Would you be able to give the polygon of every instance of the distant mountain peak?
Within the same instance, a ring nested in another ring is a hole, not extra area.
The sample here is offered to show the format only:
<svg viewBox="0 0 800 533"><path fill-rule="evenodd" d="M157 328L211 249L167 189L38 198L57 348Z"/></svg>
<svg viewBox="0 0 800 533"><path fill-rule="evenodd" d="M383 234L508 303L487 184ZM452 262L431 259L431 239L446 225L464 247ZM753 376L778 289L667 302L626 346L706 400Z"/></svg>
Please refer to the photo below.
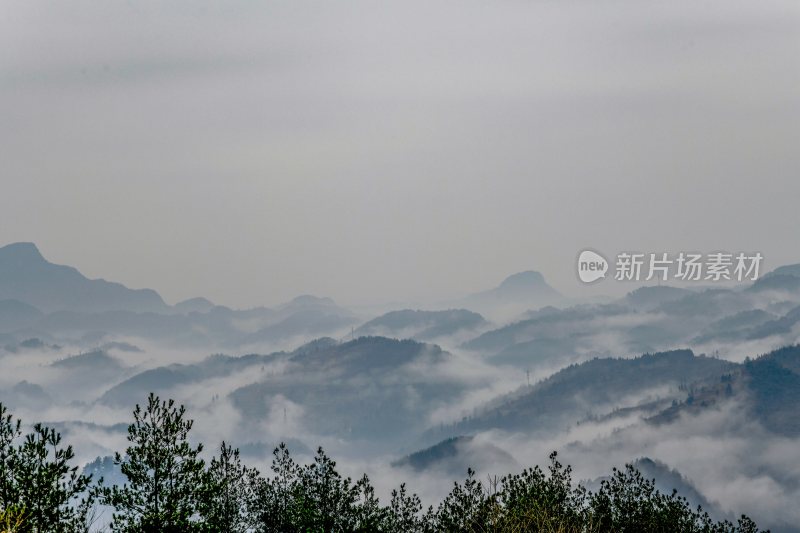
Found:
<svg viewBox="0 0 800 533"><path fill-rule="evenodd" d="M68 310L96 312L111 310L148 311L163 311L167 308L160 296L156 292L149 289L130 289L120 284L99 280L88 279L73 267L54 264L45 259L35 244L28 242L19 242L0 247L0 300L17 300L35 307L45 312Z"/></svg>
<svg viewBox="0 0 800 533"><path fill-rule="evenodd" d="M288 309L335 309L339 308L335 301L328 297L320 297L308 294L303 294L292 299L292 300L277 307L277 309L287 310Z"/></svg>
<svg viewBox="0 0 800 533"><path fill-rule="evenodd" d="M35 261L42 262L46 262L46 261L35 244L31 242L17 242L0 247L0 261L11 259L21 262Z"/></svg>
<svg viewBox="0 0 800 533"><path fill-rule="evenodd" d="M215 307L214 303L206 298L202 297L196 297L187 299L177 303L174 306L178 311L186 313L191 312L198 312L203 313L207 312Z"/></svg>
<svg viewBox="0 0 800 533"><path fill-rule="evenodd" d="M530 270L513 274L504 279L499 285L492 289L473 294L451 303L451 307L461 307L478 312L493 319L507 320L528 310L541 308L550 305L561 305L565 300L564 296L547 283L543 275L537 271Z"/></svg>
<svg viewBox="0 0 800 533"><path fill-rule="evenodd" d="M294 297L288 304L301 304L305 305L312 304L334 304L334 302L331 298L327 297L320 297L308 294L305 294Z"/></svg>
<svg viewBox="0 0 800 533"><path fill-rule="evenodd" d="M562 295L546 282L542 274L537 271L524 271L512 275L506 278L498 287L482 294L506 300L510 299L530 300L530 304L536 301L540 306L555 303L562 299Z"/></svg>
<svg viewBox="0 0 800 533"><path fill-rule="evenodd" d="M535 286L546 285L544 277L537 271L524 271L509 276L500 284L499 288L506 289L520 289Z"/></svg>

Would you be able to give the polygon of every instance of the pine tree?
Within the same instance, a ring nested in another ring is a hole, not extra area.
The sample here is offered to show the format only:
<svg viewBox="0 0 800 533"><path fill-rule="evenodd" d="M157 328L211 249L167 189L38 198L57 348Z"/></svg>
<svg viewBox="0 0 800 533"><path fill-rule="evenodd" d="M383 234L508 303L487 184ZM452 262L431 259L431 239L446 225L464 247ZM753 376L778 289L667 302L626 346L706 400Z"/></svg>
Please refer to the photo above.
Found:
<svg viewBox="0 0 800 533"><path fill-rule="evenodd" d="M482 531L488 522L488 516L491 504L481 484L475 477L475 473L472 469L468 469L467 477L463 485L456 482L450 493L440 504L435 514L429 511L425 519L438 531L461 531L465 532Z"/></svg>
<svg viewBox="0 0 800 533"><path fill-rule="evenodd" d="M39 424L34 425L32 432L22 437L21 421L14 419L0 403L0 509L9 521L13 515L17 532L42 531L61 533L88 531L95 499L91 484L91 476L79 475L78 467L70 465L75 455L71 446L62 446L60 434L54 430Z"/></svg>
<svg viewBox="0 0 800 533"><path fill-rule="evenodd" d="M405 483L402 483L400 488L392 491L388 517L386 522L387 530L399 533L413 533L422 530L423 521L420 515L422 508L422 504L420 498L415 494L408 494Z"/></svg>
<svg viewBox="0 0 800 533"><path fill-rule="evenodd" d="M13 419L12 415L8 412L6 407L0 404L0 509L5 509L17 504L19 500L14 472L14 466L16 459L14 441L18 439L22 434L21 427L21 421Z"/></svg>
<svg viewBox="0 0 800 533"><path fill-rule="evenodd" d="M354 508L359 497L359 488L352 484L350 478L344 478L336 471L336 462L329 458L320 446L313 462L301 468L295 494L298 520L297 524L302 531L354 531L357 523Z"/></svg>
<svg viewBox="0 0 800 533"><path fill-rule="evenodd" d="M255 504L252 510L251 515L255 532L263 533L292 531L296 515L295 495L297 491L300 466L292 459L288 449L283 442L273 451L272 469L273 475L270 479L260 478L257 483Z"/></svg>
<svg viewBox="0 0 800 533"><path fill-rule="evenodd" d="M184 418L185 406L176 407L173 399L163 402L151 393L144 411L137 403L134 413L134 423L128 427L128 440L130 444L125 455L116 454L115 461L128 480L124 486L104 490L104 502L116 508L111 525L114 531L126 531L172 533L202 530L202 525L198 514L208 487L204 461L199 456L203 445L192 446L187 439L194 421Z"/></svg>
<svg viewBox="0 0 800 533"><path fill-rule="evenodd" d="M255 469L244 466L240 458L239 450L235 449L223 442L220 449L220 455L211 460L208 471L207 488L201 502L200 512L208 529L212 531L221 531L229 533L242 533L249 531L250 521L250 512L255 503L256 492L259 482L259 472Z"/></svg>

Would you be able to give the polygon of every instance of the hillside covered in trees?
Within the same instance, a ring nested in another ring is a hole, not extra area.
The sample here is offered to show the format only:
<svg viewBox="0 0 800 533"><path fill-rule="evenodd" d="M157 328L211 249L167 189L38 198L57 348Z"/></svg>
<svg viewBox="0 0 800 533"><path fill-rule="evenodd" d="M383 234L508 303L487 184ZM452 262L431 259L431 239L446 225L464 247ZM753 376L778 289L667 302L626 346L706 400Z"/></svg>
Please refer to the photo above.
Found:
<svg viewBox="0 0 800 533"><path fill-rule="evenodd" d="M701 508L693 509L679 493L663 494L632 465L612 472L593 493L571 480L571 467L560 464L554 451L545 470L537 466L500 478L477 479L471 469L439 504L425 509L419 497L403 485L392 491L388 503L382 503L366 474L356 480L343 477L321 447L310 464L297 464L283 443L274 450L270 474L265 475L243 463L238 450L222 442L217 454L207 463L202 457L203 446L188 439L194 422L186 416L185 407L151 394L145 406L136 405L128 432L128 449L115 455L114 465L122 471L122 484L106 484L103 479L79 473L72 447L62 445L59 432L36 423L29 434L23 434L22 423L0 405L0 531L17 533L43 531L64 533L105 530L135 532L289 532L347 532L351 531L422 532L446 531L647 532L757 532L759 527L744 515L735 523L713 521ZM103 517L103 509L111 509L111 518Z"/></svg>

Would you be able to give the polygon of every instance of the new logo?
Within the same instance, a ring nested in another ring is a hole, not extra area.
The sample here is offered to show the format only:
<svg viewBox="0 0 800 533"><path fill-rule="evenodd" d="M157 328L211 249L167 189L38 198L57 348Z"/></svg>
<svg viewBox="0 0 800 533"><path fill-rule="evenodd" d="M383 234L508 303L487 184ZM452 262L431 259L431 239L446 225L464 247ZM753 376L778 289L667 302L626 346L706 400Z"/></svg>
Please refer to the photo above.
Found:
<svg viewBox="0 0 800 533"><path fill-rule="evenodd" d="M585 283L591 283L605 277L609 267L607 260L599 254L591 250L583 250L578 257L578 276L581 281Z"/></svg>

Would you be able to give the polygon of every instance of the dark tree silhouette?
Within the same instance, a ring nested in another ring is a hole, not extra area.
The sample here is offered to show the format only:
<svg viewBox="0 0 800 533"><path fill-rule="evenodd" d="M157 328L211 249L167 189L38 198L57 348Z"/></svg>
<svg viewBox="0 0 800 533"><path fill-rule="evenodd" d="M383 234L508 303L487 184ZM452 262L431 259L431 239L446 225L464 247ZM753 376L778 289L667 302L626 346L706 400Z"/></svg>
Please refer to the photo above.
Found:
<svg viewBox="0 0 800 533"><path fill-rule="evenodd" d="M20 419L15 421L4 405L0 404L0 511L8 523L13 522L18 532L45 531L59 533L88 531L95 498L91 489L92 477L79 474L77 466L71 465L75 455L71 446L62 446L60 434L54 430L39 424L34 425L32 432L23 436Z"/></svg>
<svg viewBox="0 0 800 533"><path fill-rule="evenodd" d="M128 480L125 485L104 490L104 502L115 508L111 529L118 531L161 532L165 533L203 530L198 511L208 491L208 483L204 462L199 456L203 445L192 446L187 439L194 421L184 418L185 406L176 407L173 400L163 401L151 393L144 411L138 404L134 411L134 422L128 427L128 440L130 444L124 456L118 453L114 460Z"/></svg>

